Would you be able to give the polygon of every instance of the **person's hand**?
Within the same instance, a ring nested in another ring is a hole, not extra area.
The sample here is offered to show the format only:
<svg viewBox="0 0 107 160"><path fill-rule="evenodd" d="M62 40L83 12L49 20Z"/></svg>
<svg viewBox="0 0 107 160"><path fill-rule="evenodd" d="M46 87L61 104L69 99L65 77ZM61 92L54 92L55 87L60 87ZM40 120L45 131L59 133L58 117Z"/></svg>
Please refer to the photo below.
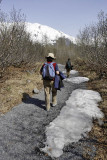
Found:
<svg viewBox="0 0 107 160"><path fill-rule="evenodd" d="M56 74L59 75L59 71L56 71Z"/></svg>

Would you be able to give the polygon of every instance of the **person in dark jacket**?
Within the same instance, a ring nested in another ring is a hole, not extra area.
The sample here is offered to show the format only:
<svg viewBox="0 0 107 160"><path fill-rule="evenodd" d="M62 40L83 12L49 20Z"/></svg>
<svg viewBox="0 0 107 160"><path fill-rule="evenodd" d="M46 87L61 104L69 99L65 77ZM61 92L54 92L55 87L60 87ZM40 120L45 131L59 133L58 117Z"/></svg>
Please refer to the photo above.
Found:
<svg viewBox="0 0 107 160"><path fill-rule="evenodd" d="M67 77L67 79L70 75L70 72L73 66L71 64L70 58L68 58L68 59L65 66Z"/></svg>
<svg viewBox="0 0 107 160"><path fill-rule="evenodd" d="M43 83L44 87L45 96L46 110L49 111L50 109L50 93L52 89L52 105L53 107L57 105L57 89L54 88L54 82L55 78L51 79L43 79ZM50 63L52 63L53 66L55 71L55 74L59 74L59 70L58 66L56 62L53 62L53 60L57 59L55 58L53 53L49 53L48 56L45 57L47 61L48 65ZM46 63L44 63L41 68L40 71L41 76L42 74L43 68L45 64Z"/></svg>

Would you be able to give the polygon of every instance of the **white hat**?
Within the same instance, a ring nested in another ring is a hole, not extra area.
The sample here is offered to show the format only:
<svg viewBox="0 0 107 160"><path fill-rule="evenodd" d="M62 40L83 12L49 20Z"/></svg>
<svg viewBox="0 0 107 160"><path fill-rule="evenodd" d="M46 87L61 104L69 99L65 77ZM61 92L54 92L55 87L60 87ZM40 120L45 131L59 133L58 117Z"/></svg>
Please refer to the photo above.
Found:
<svg viewBox="0 0 107 160"><path fill-rule="evenodd" d="M48 53L48 57L47 55L46 58L50 57L54 59L56 59L56 56L55 58L53 53Z"/></svg>

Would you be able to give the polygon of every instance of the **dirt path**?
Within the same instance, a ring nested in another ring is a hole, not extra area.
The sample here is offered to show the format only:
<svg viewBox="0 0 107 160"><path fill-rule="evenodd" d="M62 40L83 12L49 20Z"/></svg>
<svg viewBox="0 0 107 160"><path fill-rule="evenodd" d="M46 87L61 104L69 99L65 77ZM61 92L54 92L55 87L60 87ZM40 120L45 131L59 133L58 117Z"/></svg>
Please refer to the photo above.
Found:
<svg viewBox="0 0 107 160"><path fill-rule="evenodd" d="M64 106L65 102L68 98L72 91L78 88L82 88L82 89L86 88L85 84L83 82L81 85L73 84L69 82L64 82L64 86L66 86L60 91L58 91L58 103L56 107L55 108L51 108L49 112L47 113L45 109L44 92L42 89L39 94L35 95L32 97L28 96L26 100L26 101L15 107L9 112L6 114L0 117L0 160L50 160L52 159L48 155L44 154L39 151L39 148L44 147L43 141L44 143L45 141L45 127L54 119L58 116L62 107ZM85 147L89 147L91 156L91 160L94 157L96 149L93 144L92 140L83 138L85 139L83 139L77 143L72 144L64 148L64 154L60 157L56 159L59 160L83 160L84 158L85 153L86 155Z"/></svg>

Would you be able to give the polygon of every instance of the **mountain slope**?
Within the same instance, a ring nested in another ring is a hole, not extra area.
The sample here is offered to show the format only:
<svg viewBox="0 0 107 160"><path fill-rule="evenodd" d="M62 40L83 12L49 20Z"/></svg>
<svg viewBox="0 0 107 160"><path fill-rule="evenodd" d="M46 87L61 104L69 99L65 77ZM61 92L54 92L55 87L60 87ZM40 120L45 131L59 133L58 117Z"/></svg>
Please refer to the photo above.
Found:
<svg viewBox="0 0 107 160"><path fill-rule="evenodd" d="M25 25L26 30L29 34L30 32L31 38L31 40L41 42L39 43L44 43L48 42L46 43L51 43L51 44L55 43L55 42L58 38L63 37L74 43L75 43L75 38L64 33L60 31L58 31L50 27L36 23L30 23L26 22Z"/></svg>

